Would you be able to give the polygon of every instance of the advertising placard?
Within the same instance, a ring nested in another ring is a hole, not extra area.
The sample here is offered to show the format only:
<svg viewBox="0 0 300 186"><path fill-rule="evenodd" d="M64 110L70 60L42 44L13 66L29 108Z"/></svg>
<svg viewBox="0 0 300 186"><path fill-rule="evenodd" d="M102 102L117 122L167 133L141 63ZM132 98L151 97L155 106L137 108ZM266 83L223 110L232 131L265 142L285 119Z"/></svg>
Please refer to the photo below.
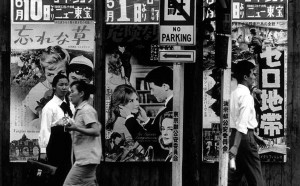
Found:
<svg viewBox="0 0 300 186"><path fill-rule="evenodd" d="M172 66L168 63L159 63L154 58L154 52L153 48L157 46L158 40L157 35L158 29L158 25L108 25L106 32L106 56L105 60L106 64L106 93L105 97L106 105L105 142L105 156L104 160L108 162L127 162L178 161L179 148L178 137L180 131L178 129L179 121L179 112L173 112L173 71ZM163 85L156 82L158 80L164 82L167 90L163 95L159 96L155 90ZM150 81L155 81L155 85L148 81L151 75Z"/></svg>
<svg viewBox="0 0 300 186"><path fill-rule="evenodd" d="M10 116L10 162L24 162L30 159L37 159L39 154L40 148L38 142L38 138L41 125L41 111L53 93L51 84L54 77L59 72L67 75L68 65L76 56L82 56L94 62L94 44L95 28L94 23L83 22L82 24L26 24L12 24L11 29L11 60L10 67L11 71Z"/></svg>

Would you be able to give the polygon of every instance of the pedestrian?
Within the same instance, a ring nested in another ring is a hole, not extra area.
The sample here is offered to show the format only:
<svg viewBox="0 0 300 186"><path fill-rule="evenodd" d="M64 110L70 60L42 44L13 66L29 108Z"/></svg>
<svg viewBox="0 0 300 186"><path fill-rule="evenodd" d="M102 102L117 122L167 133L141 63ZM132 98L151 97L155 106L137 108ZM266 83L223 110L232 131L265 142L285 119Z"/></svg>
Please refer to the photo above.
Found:
<svg viewBox="0 0 300 186"><path fill-rule="evenodd" d="M230 125L231 129L230 144L230 150L229 154L231 163L235 161L236 167L232 166L229 170L228 179L228 186L234 186L239 185L241 178L245 175L249 186L263 186L264 184L262 175L261 164L260 159L258 153L258 148L257 144L261 145L265 142L259 140L254 133L254 129L259 125L256 119L256 114L254 106L254 100L250 92L250 90L255 83L256 75L256 67L252 62L245 60L239 62L236 66L236 70L234 71L234 75L238 82L237 88L233 91L231 95L230 106L230 114L231 120Z"/></svg>
<svg viewBox="0 0 300 186"><path fill-rule="evenodd" d="M70 98L76 109L73 119L70 119L66 129L71 132L72 140L72 152L74 153L75 161L64 183L64 186L85 185L93 186L97 186L96 171L98 164L100 164L100 161L102 153L101 138L100 134L101 126L98 120L98 116L97 112L88 102L90 95L95 92L95 88L93 84L88 84L83 81L76 81L71 84L71 91Z"/></svg>
<svg viewBox="0 0 300 186"><path fill-rule="evenodd" d="M50 181L52 186L61 186L63 183L71 167L71 137L69 133L64 131L64 125L67 123L66 120L67 117L72 117L74 109L71 109L67 94L69 90L69 85L68 78L64 75L60 73L54 77L52 84L53 88L53 92L52 99L42 108L41 127L39 137L39 144L41 148L41 152L42 156L46 153L49 164L53 166L58 167L54 177ZM43 156L42 159L46 159Z"/></svg>

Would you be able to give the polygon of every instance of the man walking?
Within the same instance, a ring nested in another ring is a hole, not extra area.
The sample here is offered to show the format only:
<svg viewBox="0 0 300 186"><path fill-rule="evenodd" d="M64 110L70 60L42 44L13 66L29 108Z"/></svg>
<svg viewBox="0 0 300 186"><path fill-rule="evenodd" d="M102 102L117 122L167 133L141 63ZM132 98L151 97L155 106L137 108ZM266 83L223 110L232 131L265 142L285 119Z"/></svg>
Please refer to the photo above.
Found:
<svg viewBox="0 0 300 186"><path fill-rule="evenodd" d="M249 186L264 186L262 175L260 159L258 153L257 140L260 140L254 135L254 130L258 125L256 118L256 114L254 106L254 100L250 92L250 88L251 89L255 82L256 76L255 69L255 65L249 61L245 60L238 62L234 75L238 81L238 85L236 89L232 92L231 96L230 105L230 113L231 121L230 126L232 130L230 138L230 161L236 161L236 167L231 167L229 171L228 178L228 186L234 186L239 185L241 178L245 175Z"/></svg>

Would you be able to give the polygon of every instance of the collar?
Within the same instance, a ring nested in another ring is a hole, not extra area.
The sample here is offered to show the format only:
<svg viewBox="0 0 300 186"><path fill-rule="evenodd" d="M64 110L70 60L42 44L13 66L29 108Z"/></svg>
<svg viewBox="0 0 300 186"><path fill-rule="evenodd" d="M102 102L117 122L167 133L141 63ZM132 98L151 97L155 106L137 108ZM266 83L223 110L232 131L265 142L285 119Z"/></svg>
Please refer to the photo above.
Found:
<svg viewBox="0 0 300 186"><path fill-rule="evenodd" d="M238 87L236 88L239 88L245 91L250 94L250 91L248 87L242 84L238 84Z"/></svg>
<svg viewBox="0 0 300 186"><path fill-rule="evenodd" d="M166 99L165 103L165 107L167 107L168 102L173 98L173 94L171 95Z"/></svg>
<svg viewBox="0 0 300 186"><path fill-rule="evenodd" d="M80 110L81 109L86 105L89 103L86 101L81 102L83 103L79 103L81 104L77 106L76 109L76 110Z"/></svg>
<svg viewBox="0 0 300 186"><path fill-rule="evenodd" d="M67 102L64 100L66 99L62 100L54 94L53 99L58 105L61 105L63 102Z"/></svg>

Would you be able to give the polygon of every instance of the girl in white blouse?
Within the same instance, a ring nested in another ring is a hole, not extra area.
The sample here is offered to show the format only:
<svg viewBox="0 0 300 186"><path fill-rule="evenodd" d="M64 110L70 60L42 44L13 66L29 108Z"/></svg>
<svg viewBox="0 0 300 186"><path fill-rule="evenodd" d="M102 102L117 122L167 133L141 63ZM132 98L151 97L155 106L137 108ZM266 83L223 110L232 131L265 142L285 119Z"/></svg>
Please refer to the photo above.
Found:
<svg viewBox="0 0 300 186"><path fill-rule="evenodd" d="M39 142L41 149L41 154L46 152L49 164L57 167L56 175L51 182L52 185L62 185L65 178L67 174L71 167L71 137L69 133L64 131L64 125L67 124L67 118L73 116L72 112L70 108L70 104L68 99L69 87L69 81L67 77L63 74L59 74L54 77L52 85L53 89L53 96L51 100L45 105L42 111L41 126L39 137Z"/></svg>

